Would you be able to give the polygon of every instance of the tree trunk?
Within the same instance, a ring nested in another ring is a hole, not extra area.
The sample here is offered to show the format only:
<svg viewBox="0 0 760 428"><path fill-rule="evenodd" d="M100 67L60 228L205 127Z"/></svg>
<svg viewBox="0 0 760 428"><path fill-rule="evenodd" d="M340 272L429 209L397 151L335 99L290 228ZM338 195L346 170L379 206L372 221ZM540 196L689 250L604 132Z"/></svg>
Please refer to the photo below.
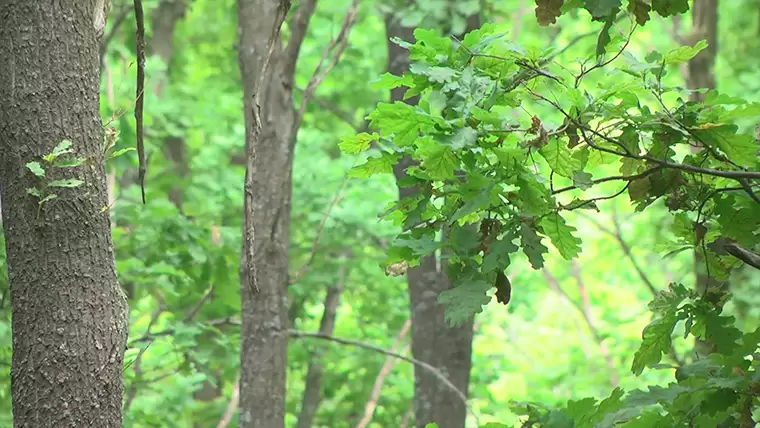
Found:
<svg viewBox="0 0 760 428"><path fill-rule="evenodd" d="M261 109L262 129L258 142L254 137L253 119L254 96L268 51L268 44L277 15L278 0L238 0L240 51L239 60L244 91L246 146L253 145L256 155L252 164L246 165L253 177L253 205L244 207L247 213L252 212L255 230L254 251L256 259L258 292L252 293L252 280L246 273L246 251L242 252L241 271L242 324L241 331L240 427L273 428L284 427L286 383L288 314L287 309L288 258L292 159L290 144L295 113L291 97L292 77L283 73L287 60L278 40L261 88Z"/></svg>
<svg viewBox="0 0 760 428"><path fill-rule="evenodd" d="M310 357L302 399L301 408L297 421L296 428L311 428L322 401L322 383L323 369L321 352L318 352ZM319 333L327 335L332 335L336 324L337 312L346 277L346 264L341 264L338 283L334 286L328 288L325 296L324 307L319 329Z"/></svg>
<svg viewBox="0 0 760 428"><path fill-rule="evenodd" d="M3 215L12 303L13 354L11 371L14 421L14 427L122 427L122 368L127 336L128 310L126 299L117 282L108 213L101 210L107 203L105 163L102 147L103 133L99 110L99 39L102 35L108 8L98 0L60 0L53 6L45 2L10 0L0 6L0 131L0 178L5 208ZM84 165L72 168L46 168L46 179L39 179L24 166L35 160L47 166L41 159L64 139L72 140L74 153L62 155L86 158ZM27 188L41 188L41 183L73 177L84 182L75 188L51 188L58 197L38 206L38 198L29 194Z"/></svg>
<svg viewBox="0 0 760 428"><path fill-rule="evenodd" d="M166 65L166 73L155 81L153 91L159 98L167 84L174 52L174 30L178 21L184 16L189 0L162 0L153 13L152 37L148 45L151 54L159 56ZM169 191L169 198L181 211L183 200L183 181L189 174L188 162L186 158L185 139L180 135L171 135L164 138L164 153L174 167L174 172L179 179Z"/></svg>
<svg viewBox="0 0 760 428"><path fill-rule="evenodd" d="M428 363L441 370L460 391L467 395L470 377L473 331L473 320L452 329L444 320L444 309L437 301L439 294L452 286L443 269L442 263L433 254L422 259L419 266L409 269L407 276L412 324L412 354L415 358ZM434 421L441 428L461 428L465 426L467 408L460 398L430 372L415 366L415 388L414 403L415 425L421 428ZM388 46L388 72L398 76L409 69L408 51L389 41ZM406 41L414 41L413 28L402 27L395 16L387 16L386 21L387 38L397 37ZM415 163L407 156L393 168L398 183L406 174L406 169ZM416 187L399 187L399 198L410 197L419 191ZM392 101L402 101L405 88L394 88L391 93ZM468 32L480 26L476 16L468 19ZM415 97L405 102L415 105L419 99Z"/></svg>
<svg viewBox="0 0 760 428"><path fill-rule="evenodd" d="M691 34L696 37L690 37L689 42L693 44L702 39L707 41L708 47L693 58L687 64L687 74L686 79L687 87L692 90L701 89L715 89L716 85L714 73L714 66L717 55L718 43L718 0L695 0L692 9L692 29ZM705 260L699 248L695 250L694 257L696 276L696 287L698 291L703 292L710 286L720 286L726 293L730 283L718 281L708 275L705 266ZM698 339L695 342L695 351L700 354L705 355L709 354L712 347L711 343ZM700 102L704 101L705 93L691 93L690 100ZM699 152L702 148L695 148Z"/></svg>

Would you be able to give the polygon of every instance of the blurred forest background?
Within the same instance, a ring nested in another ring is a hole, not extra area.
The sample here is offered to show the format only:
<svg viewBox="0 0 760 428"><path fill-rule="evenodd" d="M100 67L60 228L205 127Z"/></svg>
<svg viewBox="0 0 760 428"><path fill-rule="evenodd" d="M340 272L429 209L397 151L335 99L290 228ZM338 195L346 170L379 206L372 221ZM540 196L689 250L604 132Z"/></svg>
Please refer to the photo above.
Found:
<svg viewBox="0 0 760 428"><path fill-rule="evenodd" d="M147 46L145 112L147 160L146 205L142 205L134 150L108 161L113 241L119 280L130 298L129 339L125 362L125 427L236 427L240 356L240 267L245 137L236 4L231 0L145 0ZM365 130L365 116L391 93L370 84L387 71L388 53L385 16L396 9L404 26L448 29L461 35L471 14L481 14L481 21L508 24L510 38L527 47L568 46L559 59L568 61L594 53L600 23L591 22L582 10L563 16L556 26L538 26L532 1L427 0L413 8L396 8L386 1L359 1L341 58L317 84L309 87L321 58L338 38L345 15L355 6L348 0L318 1L299 53L292 90L296 108L306 92L316 89L305 107L295 149L289 255L288 317L291 329L360 342L366 347L292 333L288 346L286 427L413 427L414 365L368 348L372 346L410 356L410 312L406 278L387 276L380 265L399 227L377 216L398 199L398 189L390 173L361 180L346 177L357 158L340 153L340 139ZM587 396L604 397L616 385L628 389L669 382L672 370L650 371L637 378L630 374L631 358L651 317L645 304L671 281L694 283L694 256L687 251L663 259L660 249L668 243L671 219L662 201L635 216L626 196L602 202L608 209L567 214L583 239L583 253L571 263L552 253L543 270L533 270L525 257L514 260L507 273L513 285L513 299L507 307L493 302L474 318L468 426L496 421L511 425L517 421L508 404L515 401L557 404ZM119 133L116 150L134 147L135 34L132 2L113 1L102 52L101 109L103 120ZM715 81L722 93L760 100L760 12L758 0L720 1ZM690 43L691 14L672 19L655 18L635 32L628 49L640 56ZM10 389L11 313L3 244L0 238L0 426L12 425ZM736 296L726 311L737 316L742 329L760 326L760 273L744 267L731 287ZM666 77L670 84L687 84L676 69ZM290 19L283 28L284 41L293 36ZM678 343L677 352L687 352L691 344Z"/></svg>

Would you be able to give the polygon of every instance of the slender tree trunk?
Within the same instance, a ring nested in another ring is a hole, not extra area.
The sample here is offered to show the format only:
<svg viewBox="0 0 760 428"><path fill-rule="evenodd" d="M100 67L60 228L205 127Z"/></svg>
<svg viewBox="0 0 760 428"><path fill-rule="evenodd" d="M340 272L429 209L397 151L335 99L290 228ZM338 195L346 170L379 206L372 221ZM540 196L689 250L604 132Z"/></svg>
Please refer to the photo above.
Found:
<svg viewBox="0 0 760 428"><path fill-rule="evenodd" d="M117 282L108 214L101 209L107 204L105 161L102 150L103 133L99 110L99 43L109 8L101 0L60 0L53 6L45 2L10 0L0 5L0 173L5 208L3 214L13 313L12 397L15 427L122 427L122 365L127 336L127 301ZM73 168L47 168L47 180L75 178L85 182L79 187L54 189L58 198L47 201L38 209L38 199L26 191L42 183L25 166L28 162L39 161L64 139L73 141L73 155L86 158L84 165Z"/></svg>
<svg viewBox="0 0 760 428"><path fill-rule="evenodd" d="M322 378L323 372L322 357L319 352L311 356L307 372L301 408L296 426L296 428L311 428L322 401ZM338 283L334 286L328 288L325 299L323 313L320 323L319 332L328 335L332 335L335 327L338 309L346 275L346 264L341 264Z"/></svg>
<svg viewBox="0 0 760 428"><path fill-rule="evenodd" d="M443 269L442 263L433 254L422 259L419 266L409 269L407 276L412 324L412 353L415 358L428 363L442 371L460 391L466 395L468 391L471 365L473 330L472 320L460 326L452 328L447 325L444 318L444 308L437 302L438 294L452 286ZM415 365L415 392L414 401L416 426L420 428L431 422L437 423L440 428L463 428L466 420L466 407L460 398L429 372ZM388 71L398 76L409 69L408 51L388 41ZM414 41L413 28L402 27L396 17L388 16L386 20L387 38L397 37L407 41ZM398 182L405 177L407 168L415 163L407 156L393 168ZM399 198L414 196L419 190L414 187L399 187ZM391 91L391 101L402 101L405 88L397 88ZM472 17L468 22L468 31L479 27L478 17ZM417 104L417 97L405 101L411 104Z"/></svg>
<svg viewBox="0 0 760 428"><path fill-rule="evenodd" d="M714 73L714 66L717 55L718 45L718 0L695 0L692 9L692 29L691 34L696 37L689 37L695 42L703 39L707 41L708 47L687 63L687 72L686 81L688 89L716 89L716 83ZM701 292L712 286L720 286L727 292L729 286L728 282L721 282L709 277L705 265L705 259L698 248L694 254L694 258L696 274L696 288ZM699 353L704 355L709 354L712 347L710 343L697 339L695 343L695 350ZM704 101L705 93L694 93L690 97L691 101ZM702 149L696 148L696 152Z"/></svg>
<svg viewBox="0 0 760 428"><path fill-rule="evenodd" d="M238 0L240 51L239 60L244 91L246 146L253 145L257 156L247 167L253 176L253 204L245 207L246 213L252 213L255 228L254 253L256 258L258 292L253 293L252 280L246 273L246 251L242 251L241 270L242 324L241 333L240 427L271 428L284 427L286 383L288 314L287 309L288 259L292 157L290 150L294 112L291 95L292 77L283 72L287 60L278 41L261 87L261 108L262 130L259 141L255 141L253 123L254 96L268 51L268 44L277 15L279 0Z"/></svg>
<svg viewBox="0 0 760 428"><path fill-rule="evenodd" d="M156 81L153 89L156 96L161 96L165 87L169 81L168 77L171 67L174 51L174 32L176 25L184 15L190 0L162 0L159 5L153 12L152 37L148 44L151 54L159 56L166 65L166 73ZM180 135L171 135L164 138L164 153L174 166L174 173L179 179L169 191L169 198L181 211L183 200L183 181L189 174L189 170L184 137Z"/></svg>

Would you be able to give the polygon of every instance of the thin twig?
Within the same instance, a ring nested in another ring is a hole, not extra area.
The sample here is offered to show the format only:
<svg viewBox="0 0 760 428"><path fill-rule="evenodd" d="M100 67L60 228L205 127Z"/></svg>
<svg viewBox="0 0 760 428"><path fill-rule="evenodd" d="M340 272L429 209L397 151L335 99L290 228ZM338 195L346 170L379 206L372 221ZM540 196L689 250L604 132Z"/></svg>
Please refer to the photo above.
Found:
<svg viewBox="0 0 760 428"><path fill-rule="evenodd" d="M320 84L332 69L339 61L342 54L348 43L348 36L356 20L356 14L359 3L359 0L353 0L343 20L341 27L337 36L333 39L325 50L311 78L303 92L299 109L293 123L293 130L299 129L305 113L306 108L311 98ZM330 63L325 66L325 62L332 52L332 57ZM295 138L290 144L295 145Z"/></svg>
<svg viewBox="0 0 760 428"><path fill-rule="evenodd" d="M303 394L302 393L301 407L296 424L296 428L311 428L314 418L318 411L322 396L322 378L323 370L321 356L317 355L310 359L308 366ZM319 332L323 334L332 335L336 324L337 313L348 272L349 263L344 262L339 266L338 280L337 284L327 290L323 307L323 313L320 322Z"/></svg>
<svg viewBox="0 0 760 428"><path fill-rule="evenodd" d="M596 144L586 135L586 131L603 140L619 147L623 147L622 143L583 124L565 110L557 103L537 93L526 87L526 90L536 97L550 104L572 122L580 131L585 143L593 149L626 158L649 161L662 167L674 169L696 174L701 174L738 180L743 179L760 179L760 172L752 171L719 170L704 168L686 164L675 163L662 160L649 155L639 155L632 153L622 153L615 150L600 146Z"/></svg>
<svg viewBox="0 0 760 428"><path fill-rule="evenodd" d="M330 204L324 214L317 229L317 233L312 245L309 257L305 263L299 268L293 278L288 283L293 284L299 282L307 273L316 255L325 225L332 211L342 198L342 192L349 178L347 174L346 174L341 184L337 190Z"/></svg>
<svg viewBox="0 0 760 428"><path fill-rule="evenodd" d="M108 47L111 41L114 37L121 26L128 16L132 9L127 6L125 6L118 12L112 21L111 27L108 32L102 40L99 47L99 54L101 70L103 68L105 56Z"/></svg>
<svg viewBox="0 0 760 428"><path fill-rule="evenodd" d="M133 362L125 367L124 371L133 365L136 378L135 382L139 382L143 375L141 367L141 360L145 353L152 343L152 341L139 350ZM146 335L149 335L152 328L166 308L162 298L161 300L160 298L159 305L152 315L146 330ZM124 413L128 410L132 403L136 395L137 391L136 385L133 383L127 391L124 407Z"/></svg>
<svg viewBox="0 0 760 428"><path fill-rule="evenodd" d="M138 173L138 180L141 188L142 202L146 204L144 182L147 169L145 157L143 121L144 113L143 109L144 105L145 57L145 35L143 6L141 0L134 0L134 9L137 28L136 34L137 74L135 115L136 123L136 140L139 166Z"/></svg>
<svg viewBox="0 0 760 428"><path fill-rule="evenodd" d="M356 424L355 428L365 428L370 423L378 401L383 384L386 378L398 361L398 360L388 355L376 378L370 393L370 397L365 406L363 415L360 421ZM391 348L391 352L396 352L411 326L411 319L408 318L397 335Z"/></svg>
<svg viewBox="0 0 760 428"><path fill-rule="evenodd" d="M611 387L616 387L619 382L614 363L610 356L601 334L593 321L588 298L585 287L575 264L573 274L576 280L582 299L582 303L577 302L575 299L571 298L561 286L556 278L551 274L547 268L543 268L543 274L551 288L556 292L580 314L598 347L607 366L609 373Z"/></svg>
<svg viewBox="0 0 760 428"><path fill-rule="evenodd" d="M461 391L439 370L433 366L423 361L378 347L370 344L354 340L327 335L319 333L294 330L288 330L290 337L297 338L316 338L330 341L346 345L354 346L391 356L402 360L420 367L431 373L456 394L461 401L469 408L466 394Z"/></svg>
<svg viewBox="0 0 760 428"><path fill-rule="evenodd" d="M225 428L229 425L233 418L239 403L239 393L240 377L240 373L238 373L232 391L230 400L227 406L224 414L222 418L218 424L217 423L217 428Z"/></svg>

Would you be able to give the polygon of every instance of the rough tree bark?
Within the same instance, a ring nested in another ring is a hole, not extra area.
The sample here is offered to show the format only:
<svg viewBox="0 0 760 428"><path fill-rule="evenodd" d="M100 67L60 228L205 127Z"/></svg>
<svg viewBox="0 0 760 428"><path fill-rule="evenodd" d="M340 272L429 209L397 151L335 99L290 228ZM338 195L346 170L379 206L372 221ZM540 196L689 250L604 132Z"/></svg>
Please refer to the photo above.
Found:
<svg viewBox="0 0 760 428"><path fill-rule="evenodd" d="M444 308L437 302L438 294L452 286L443 269L442 263L433 254L422 259L419 266L409 269L407 276L412 324L412 354L415 358L428 363L442 371L460 391L466 395L468 391L471 363L473 328L472 320L460 326L452 328L447 325L444 318ZM435 421L441 428L461 428L465 426L467 408L460 398L429 372L415 365L415 389L414 402L416 426L420 428ZM388 72L398 76L409 69L408 51L388 40ZM388 15L386 19L386 35L388 39L394 37L413 42L413 29L401 26L397 17ZM415 163L407 156L393 168L398 183L406 174L406 169ZM399 187L399 198L410 197L419 191L416 187ZM394 88L391 93L391 101L402 101L405 88ZM478 16L473 16L468 21L468 32L479 27ZM417 97L405 101L411 104L419 102Z"/></svg>
<svg viewBox="0 0 760 428"><path fill-rule="evenodd" d="M12 288L13 330L12 389L14 427L122 427L122 365L127 336L127 301L117 282L108 213L100 211L107 203L105 162L102 149L103 133L99 109L99 42L109 9L102 0L59 0L54 7L45 2L13 0L0 3L0 117L0 179L5 205L3 213L10 284ZM81 186L69 189L55 189L58 197L45 203L38 212L38 199L27 193L27 189L39 186L39 180L24 166L28 162L38 160L64 139L72 140L74 155L86 158L85 165L73 168L47 170L47 180L75 178L85 181Z"/></svg>
<svg viewBox="0 0 760 428"><path fill-rule="evenodd" d="M253 145L256 155L252 165L248 165L253 177L253 204L244 208L252 212L255 230L254 251L256 259L258 292L252 293L252 279L247 276L246 250L242 252L241 271L242 326L241 335L240 427L273 428L284 427L288 326L287 302L289 233L292 160L290 145L295 114L291 94L293 73L290 61L296 61L297 52L289 57L278 40L261 87L261 130L260 141L255 141L253 123L254 97L268 52L268 44L277 16L278 0L238 0L239 61L243 83L246 132L246 147Z"/></svg>

